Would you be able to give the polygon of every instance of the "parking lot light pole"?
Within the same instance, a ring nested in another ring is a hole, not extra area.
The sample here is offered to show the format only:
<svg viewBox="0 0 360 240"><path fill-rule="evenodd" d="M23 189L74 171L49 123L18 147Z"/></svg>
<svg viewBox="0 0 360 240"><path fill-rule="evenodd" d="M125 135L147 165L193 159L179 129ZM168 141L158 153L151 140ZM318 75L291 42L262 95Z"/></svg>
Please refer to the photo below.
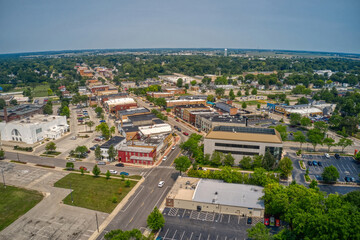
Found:
<svg viewBox="0 0 360 240"><path fill-rule="evenodd" d="M70 181L70 185L71 195L71 200L73 204L73 197L72 192L71 183Z"/></svg>
<svg viewBox="0 0 360 240"><path fill-rule="evenodd" d="M4 175L4 171L2 167L1 169L3 180L3 184L5 189L6 187L6 185Z"/></svg>

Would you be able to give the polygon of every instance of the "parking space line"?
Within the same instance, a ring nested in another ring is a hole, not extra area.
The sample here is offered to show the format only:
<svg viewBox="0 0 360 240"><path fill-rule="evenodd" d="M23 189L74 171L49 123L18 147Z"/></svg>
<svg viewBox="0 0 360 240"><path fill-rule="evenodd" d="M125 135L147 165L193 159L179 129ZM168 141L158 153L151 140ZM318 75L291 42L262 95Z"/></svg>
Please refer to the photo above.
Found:
<svg viewBox="0 0 360 240"><path fill-rule="evenodd" d="M180 240L182 240L185 233L185 230L182 235Z"/></svg>
<svg viewBox="0 0 360 240"><path fill-rule="evenodd" d="M223 217L223 213L222 215L221 213L220 222L222 222Z"/></svg>
<svg viewBox="0 0 360 240"><path fill-rule="evenodd" d="M191 240L193 235L193 232L192 232L189 240Z"/></svg>
<svg viewBox="0 0 360 240"><path fill-rule="evenodd" d="M170 239L174 239L175 236L177 232L177 230L175 230L173 237Z"/></svg>
<svg viewBox="0 0 360 240"><path fill-rule="evenodd" d="M229 216L228 221L229 224L230 222L230 217L232 216L228 215Z"/></svg>
<svg viewBox="0 0 360 240"><path fill-rule="evenodd" d="M217 234L216 240L218 240L218 236Z"/></svg>
<svg viewBox="0 0 360 240"><path fill-rule="evenodd" d="M226 235L224 240L227 240L227 236Z"/></svg>
<svg viewBox="0 0 360 240"><path fill-rule="evenodd" d="M169 230L169 228L168 228L164 236L162 237L165 239L167 234Z"/></svg>
<svg viewBox="0 0 360 240"><path fill-rule="evenodd" d="M198 239L199 240L201 239L201 232Z"/></svg>
<svg viewBox="0 0 360 240"><path fill-rule="evenodd" d="M211 239L210 238L210 234L208 234L208 236L207 240Z"/></svg>
<svg viewBox="0 0 360 240"><path fill-rule="evenodd" d="M183 219L186 212L186 209L183 213L182 217Z"/></svg>

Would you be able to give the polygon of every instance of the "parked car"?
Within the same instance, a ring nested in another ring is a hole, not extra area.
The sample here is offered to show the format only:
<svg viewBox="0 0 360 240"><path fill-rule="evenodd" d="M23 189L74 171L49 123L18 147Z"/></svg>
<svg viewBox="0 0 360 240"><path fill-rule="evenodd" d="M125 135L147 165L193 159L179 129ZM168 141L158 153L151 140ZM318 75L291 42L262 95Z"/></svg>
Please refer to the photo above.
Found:
<svg viewBox="0 0 360 240"><path fill-rule="evenodd" d="M108 171L112 174L116 174L119 173L115 170L110 170Z"/></svg>
<svg viewBox="0 0 360 240"><path fill-rule="evenodd" d="M322 177L318 175L315 175L315 178L319 181L323 180L322 179Z"/></svg>
<svg viewBox="0 0 360 240"><path fill-rule="evenodd" d="M275 226L278 227L280 226L280 221L281 220L277 219L275 221Z"/></svg>
<svg viewBox="0 0 360 240"><path fill-rule="evenodd" d="M76 140L78 138L76 136L72 136L71 139L72 140Z"/></svg>
<svg viewBox="0 0 360 240"><path fill-rule="evenodd" d="M274 217L270 217L270 226L275 226L275 218Z"/></svg>
<svg viewBox="0 0 360 240"><path fill-rule="evenodd" d="M164 181L160 181L158 185L159 188L160 186L160 188L164 186L165 182Z"/></svg>
<svg viewBox="0 0 360 240"><path fill-rule="evenodd" d="M101 123L105 123L107 121L103 120L98 121Z"/></svg>
<svg viewBox="0 0 360 240"><path fill-rule="evenodd" d="M319 161L317 162L318 166L322 166L322 163Z"/></svg>
<svg viewBox="0 0 360 240"><path fill-rule="evenodd" d="M340 159L342 157L337 153L333 156L337 159Z"/></svg>
<svg viewBox="0 0 360 240"><path fill-rule="evenodd" d="M324 156L329 159L330 157L331 156L327 153L325 153Z"/></svg>
<svg viewBox="0 0 360 240"><path fill-rule="evenodd" d="M80 165L79 170L84 169L82 170L87 171L87 168L83 166L81 166Z"/></svg>
<svg viewBox="0 0 360 240"><path fill-rule="evenodd" d="M179 119L176 119L177 122L179 122Z"/></svg>
<svg viewBox="0 0 360 240"><path fill-rule="evenodd" d="M167 156L164 156L162 160L162 161L166 161L167 160Z"/></svg>
<svg viewBox="0 0 360 240"><path fill-rule="evenodd" d="M175 150L176 147L174 146L170 149Z"/></svg>
<svg viewBox="0 0 360 240"><path fill-rule="evenodd" d="M77 160L74 158L70 158L69 161L71 162L75 162Z"/></svg>
<svg viewBox="0 0 360 240"><path fill-rule="evenodd" d="M120 176L121 175L129 176L129 173L125 172L120 172Z"/></svg>
<svg viewBox="0 0 360 240"><path fill-rule="evenodd" d="M98 165L106 165L106 162L102 161L98 162Z"/></svg>
<svg viewBox="0 0 360 240"><path fill-rule="evenodd" d="M190 133L184 132L182 133L186 136L190 135L188 134Z"/></svg>
<svg viewBox="0 0 360 240"><path fill-rule="evenodd" d="M311 166L312 166L312 162L310 161L308 161L308 165Z"/></svg>
<svg viewBox="0 0 360 240"><path fill-rule="evenodd" d="M90 150L94 150L93 151L100 145L96 144L94 146L90 147Z"/></svg>
<svg viewBox="0 0 360 240"><path fill-rule="evenodd" d="M252 224L252 218L250 217L248 217L247 222L247 224Z"/></svg>
<svg viewBox="0 0 360 240"><path fill-rule="evenodd" d="M124 167L124 164L122 163L118 163L116 164L115 165L115 166L120 167Z"/></svg>
<svg viewBox="0 0 360 240"><path fill-rule="evenodd" d="M269 218L264 218L264 225L269 226Z"/></svg>
<svg viewBox="0 0 360 240"><path fill-rule="evenodd" d="M354 177L350 177L351 181L352 182L356 182L355 178Z"/></svg>
<svg viewBox="0 0 360 240"><path fill-rule="evenodd" d="M318 166L317 161L313 161L312 164L313 162L313 166L317 166L317 164Z"/></svg>
<svg viewBox="0 0 360 240"><path fill-rule="evenodd" d="M347 182L351 182L351 178L350 177L346 177L343 179Z"/></svg>

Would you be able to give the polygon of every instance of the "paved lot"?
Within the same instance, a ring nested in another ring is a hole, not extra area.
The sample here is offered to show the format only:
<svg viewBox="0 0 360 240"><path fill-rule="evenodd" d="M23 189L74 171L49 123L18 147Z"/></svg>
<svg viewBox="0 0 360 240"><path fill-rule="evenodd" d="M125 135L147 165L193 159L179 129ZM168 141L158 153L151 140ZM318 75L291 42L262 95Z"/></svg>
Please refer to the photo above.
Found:
<svg viewBox="0 0 360 240"><path fill-rule="evenodd" d="M209 240L224 240L231 239L235 240L246 239L247 235L246 230L259 222L263 222L263 218L253 218L252 226L247 224L247 218L233 215L213 213L211 212L199 212L190 210L174 208L165 208L163 212L165 219L165 225L158 236L165 240L173 239L182 240L198 240L202 239Z"/></svg>
<svg viewBox="0 0 360 240"><path fill-rule="evenodd" d="M86 209L62 204L61 201L70 193L69 189L54 188L53 184L68 173L45 169L40 169L23 165L5 162L0 161L0 168L4 169L5 180L6 184L33 189L43 193L46 197L42 201L29 211L14 222L0 233L0 239L9 240L17 239L18 240L41 239L70 239L77 240L88 239L96 229L95 213L97 214L100 225L109 214ZM2 177L0 180L2 184Z"/></svg>
<svg viewBox="0 0 360 240"><path fill-rule="evenodd" d="M332 165L336 167L340 174L339 181L341 182L345 182L344 178L347 176L355 177L356 181L359 181L360 165L351 157L347 157L341 156L341 158L337 160L334 156L330 156L330 158L329 159L322 155L303 155L302 158L305 162L306 165L309 170L309 176L313 179L321 180L321 175L325 167L330 166ZM310 166L308 165L308 161L320 161L322 164L322 166Z"/></svg>

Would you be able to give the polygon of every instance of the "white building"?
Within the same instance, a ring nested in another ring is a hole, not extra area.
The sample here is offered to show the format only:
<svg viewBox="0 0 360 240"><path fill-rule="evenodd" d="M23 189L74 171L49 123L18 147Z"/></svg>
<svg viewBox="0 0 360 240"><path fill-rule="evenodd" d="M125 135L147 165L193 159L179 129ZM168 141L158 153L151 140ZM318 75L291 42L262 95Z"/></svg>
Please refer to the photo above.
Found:
<svg viewBox="0 0 360 240"><path fill-rule="evenodd" d="M33 144L47 138L52 139L57 139L61 137L64 133L68 131L69 126L67 123L65 116L58 116L52 115L48 116L39 114L25 119L8 122L0 122L1 140L4 141L10 141L23 142L27 144Z"/></svg>
<svg viewBox="0 0 360 240"><path fill-rule="evenodd" d="M142 138L143 137L147 137L151 136L164 134L168 134L172 132L172 129L170 125L165 123L166 124L155 124L155 125L139 127L139 132Z"/></svg>

